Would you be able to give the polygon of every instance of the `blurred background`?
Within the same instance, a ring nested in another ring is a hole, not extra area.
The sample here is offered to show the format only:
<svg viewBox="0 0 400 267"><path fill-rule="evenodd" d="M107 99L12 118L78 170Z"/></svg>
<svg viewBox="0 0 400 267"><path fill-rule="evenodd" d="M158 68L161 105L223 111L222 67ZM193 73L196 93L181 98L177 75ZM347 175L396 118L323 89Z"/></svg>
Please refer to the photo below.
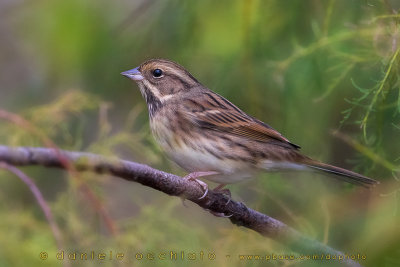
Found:
<svg viewBox="0 0 400 267"><path fill-rule="evenodd" d="M181 175L186 174L167 159L153 139L149 129L147 108L136 85L122 76L120 72L136 67L145 60L159 57L173 60L186 67L201 83L230 100L246 112L268 123L293 142L302 146L302 152L311 157L362 173L381 181L380 185L370 191L320 175L306 173L262 174L250 181L228 186L234 199L284 222L302 233L350 255L363 255L367 258L360 263L366 266L400 266L400 152L399 14L400 3L396 0L303 1L259 0L236 1L120 0L115 1L93 0L46 1L0 0L0 109L17 114L29 122L30 127L24 127L5 117L0 118L0 144L12 146L46 146L44 139L48 138L62 149L92 152L147 164L155 168ZM223 266L319 266L317 261L280 261L240 260L239 255L295 254L283 246L250 230L232 225L228 219L217 218L189 202L184 206L179 198L171 197L150 188L106 175L78 174L36 166L19 168L34 180L49 205L62 236L62 249L58 247L46 218L28 187L8 171L0 169L0 266L60 266L69 263L80 266L98 266L99 260L56 260L56 254L62 250L66 253L125 253L124 261L104 260L105 266L142 266L162 264L166 266L208 265ZM145 255L171 252L195 253L197 260L147 260ZM86 184L96 198L89 198L81 184ZM41 260L38 254L43 251L49 254L48 260ZM143 253L145 259L135 260L136 253ZM210 252L217 256L212 261L207 258ZM203 260L199 259L201 251L205 255Z"/></svg>

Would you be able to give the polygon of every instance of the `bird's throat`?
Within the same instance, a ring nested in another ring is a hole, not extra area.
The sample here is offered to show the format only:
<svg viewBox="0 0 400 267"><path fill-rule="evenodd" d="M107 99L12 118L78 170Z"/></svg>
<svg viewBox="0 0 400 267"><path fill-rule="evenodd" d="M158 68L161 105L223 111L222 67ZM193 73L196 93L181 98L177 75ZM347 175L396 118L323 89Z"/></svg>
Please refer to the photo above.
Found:
<svg viewBox="0 0 400 267"><path fill-rule="evenodd" d="M139 87L142 95L144 97L148 107L149 115L151 117L153 117L159 110L162 107L162 103L160 99L154 95L154 93L142 83L139 83Z"/></svg>

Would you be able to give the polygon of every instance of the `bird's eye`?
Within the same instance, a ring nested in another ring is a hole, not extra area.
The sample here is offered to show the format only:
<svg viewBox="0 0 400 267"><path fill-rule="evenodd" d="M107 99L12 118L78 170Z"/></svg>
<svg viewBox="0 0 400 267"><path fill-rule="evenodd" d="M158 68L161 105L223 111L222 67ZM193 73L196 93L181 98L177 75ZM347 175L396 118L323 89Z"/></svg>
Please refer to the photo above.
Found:
<svg viewBox="0 0 400 267"><path fill-rule="evenodd" d="M156 69L154 70L153 71L153 76L156 78L158 78L162 76L163 74L162 70L160 69Z"/></svg>

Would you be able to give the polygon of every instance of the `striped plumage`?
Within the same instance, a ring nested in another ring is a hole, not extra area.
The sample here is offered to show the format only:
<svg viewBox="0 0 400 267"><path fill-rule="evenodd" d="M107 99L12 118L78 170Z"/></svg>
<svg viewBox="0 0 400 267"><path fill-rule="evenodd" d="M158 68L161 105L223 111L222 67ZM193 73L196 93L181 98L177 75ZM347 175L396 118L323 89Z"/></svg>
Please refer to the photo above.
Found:
<svg viewBox="0 0 400 267"><path fill-rule="evenodd" d="M136 81L148 105L151 129L156 139L172 160L189 172L217 172L218 174L206 176L206 179L222 184L234 183L252 177L257 171L310 170L319 171L332 174L337 178L359 185L370 186L378 182L360 174L313 160L299 152L299 146L292 143L273 128L259 120L245 113L226 99L203 86L187 71L179 65L171 61L160 59L154 59L144 63L137 68L123 73L122 74Z"/></svg>

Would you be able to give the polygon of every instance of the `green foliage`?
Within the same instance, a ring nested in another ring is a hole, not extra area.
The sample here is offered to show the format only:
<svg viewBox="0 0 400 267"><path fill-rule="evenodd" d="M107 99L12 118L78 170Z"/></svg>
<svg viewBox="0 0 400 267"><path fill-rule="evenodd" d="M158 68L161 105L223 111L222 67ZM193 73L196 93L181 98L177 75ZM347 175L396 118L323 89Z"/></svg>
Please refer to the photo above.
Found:
<svg viewBox="0 0 400 267"><path fill-rule="evenodd" d="M50 141L63 149L87 151L144 163L163 170L183 175L183 171L169 162L151 137L145 104L136 86L121 76L120 72L137 66L146 59L160 57L172 59L183 65L206 86L229 99L247 112L270 124L295 143L301 145L304 153L314 158L357 171L381 181L381 185L370 192L317 175L304 173L262 174L252 181L229 186L234 198L244 202L249 206L279 219L312 237L348 253L361 253L367 256L366 266L399 265L400 165L400 61L399 16L393 9L399 11L400 5L394 0L342 1L262 0L242 1L83 1L38 1L23 5L9 1L0 5L0 82L0 107L23 117L27 121L23 124L0 118L0 144L17 146L48 146ZM227 220L213 216L188 203L189 208L182 205L179 199L166 196L154 190L105 175L79 174L36 167L22 168L37 184L51 208L64 240L64 250L68 252L124 252L130 260L108 260L105 266L159 265L160 261L135 260L136 252L216 253L215 261L166 260L160 263L168 266L207 265L226 266L291 265L310 266L319 262L240 261L238 254L290 254L283 247L248 230L234 226ZM59 250L43 213L25 185L10 173L0 169L0 266L52 266L63 264L54 257ZM118 233L111 234L103 217L95 208L97 202L105 209L118 229ZM98 266L99 260L73 263L80 266ZM89 198L82 185L87 185L95 195L95 200ZM49 259L43 261L38 258L41 251L49 252Z"/></svg>

